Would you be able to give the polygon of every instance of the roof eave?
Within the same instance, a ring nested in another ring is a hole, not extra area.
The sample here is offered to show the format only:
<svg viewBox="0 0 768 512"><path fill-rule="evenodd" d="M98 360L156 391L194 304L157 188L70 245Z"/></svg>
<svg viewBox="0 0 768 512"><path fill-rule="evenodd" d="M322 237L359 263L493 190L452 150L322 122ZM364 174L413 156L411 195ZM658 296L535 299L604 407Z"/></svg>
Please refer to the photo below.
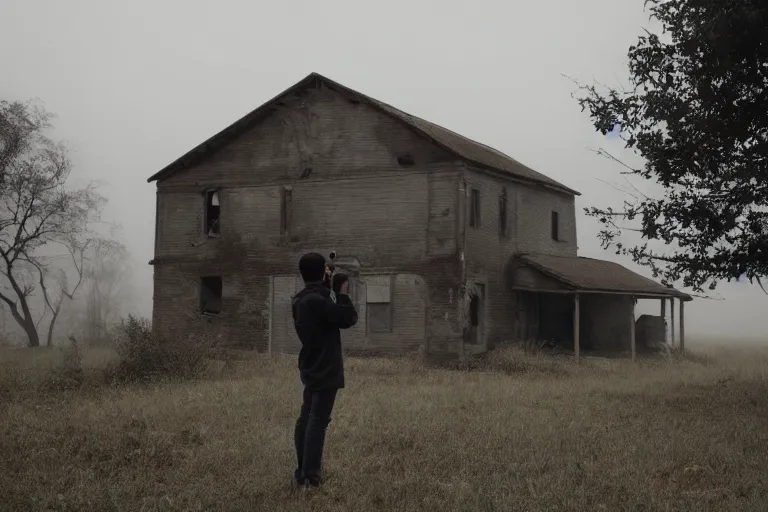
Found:
<svg viewBox="0 0 768 512"><path fill-rule="evenodd" d="M567 279L559 274L550 270L546 267L541 265L527 257L527 254L522 253L517 256L538 271L563 283L578 291L596 293L618 293L628 295L657 295L660 297L678 298L685 302L693 301L693 297L685 293L671 287L665 288L664 292L645 292L634 290L606 290L595 288L590 288L584 287Z"/></svg>

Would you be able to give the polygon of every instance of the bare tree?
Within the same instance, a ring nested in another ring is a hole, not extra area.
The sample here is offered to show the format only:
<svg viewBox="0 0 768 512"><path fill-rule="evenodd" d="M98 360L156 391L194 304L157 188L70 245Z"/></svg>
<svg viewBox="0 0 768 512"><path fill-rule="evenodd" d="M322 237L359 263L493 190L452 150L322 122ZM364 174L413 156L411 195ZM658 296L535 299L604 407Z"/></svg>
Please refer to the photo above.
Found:
<svg viewBox="0 0 768 512"><path fill-rule="evenodd" d="M126 296L126 286L130 270L127 251L123 245L113 240L103 239L92 245L89 263L86 267L86 276L88 280L84 293L85 299L85 318L83 324L83 337L89 345L98 343L107 336L111 323L119 320L121 302Z"/></svg>
<svg viewBox="0 0 768 512"><path fill-rule="evenodd" d="M40 346L39 328L42 316L35 320L30 300L38 290L42 294L46 309L52 312L52 321L47 329L49 344L63 300L73 297L82 283L85 251L97 236L90 229L91 223L97 220L105 200L92 185L77 189L68 186L71 166L66 146L52 141L44 133L50 126L51 115L29 103L0 102L0 220L0 274L6 281L0 288L0 298L9 308L11 315L26 333L29 347ZM71 288L67 286L67 272L60 267L54 270L57 249L64 248L78 276L76 284Z"/></svg>

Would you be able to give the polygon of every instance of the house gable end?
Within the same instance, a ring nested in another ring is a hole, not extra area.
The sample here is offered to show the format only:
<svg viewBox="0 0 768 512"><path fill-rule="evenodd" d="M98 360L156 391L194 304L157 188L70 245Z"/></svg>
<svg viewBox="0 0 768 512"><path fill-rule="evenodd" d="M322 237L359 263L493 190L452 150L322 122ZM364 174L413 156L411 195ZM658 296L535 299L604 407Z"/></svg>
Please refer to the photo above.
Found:
<svg viewBox="0 0 768 512"><path fill-rule="evenodd" d="M443 170L453 167L449 162L458 162L458 158L415 131L343 91L338 91L319 83L290 91L275 99L256 116L228 135L220 135L209 149L194 157L190 155L175 169L167 169L158 180L158 187L196 186L256 186L287 181L323 179L420 170Z"/></svg>
<svg viewBox="0 0 768 512"><path fill-rule="evenodd" d="M234 123L184 155L148 179L149 182L164 180L180 170L196 164L207 155L216 151L281 107L285 99L293 95L300 95L311 89L329 88L347 96L349 101L356 104L364 103L390 117L447 152L462 160L479 166L483 169L492 172L501 172L527 182L536 184L573 195L578 195L579 193L525 166L499 151L469 139L442 127L401 111L391 106L369 97L319 75L314 73Z"/></svg>

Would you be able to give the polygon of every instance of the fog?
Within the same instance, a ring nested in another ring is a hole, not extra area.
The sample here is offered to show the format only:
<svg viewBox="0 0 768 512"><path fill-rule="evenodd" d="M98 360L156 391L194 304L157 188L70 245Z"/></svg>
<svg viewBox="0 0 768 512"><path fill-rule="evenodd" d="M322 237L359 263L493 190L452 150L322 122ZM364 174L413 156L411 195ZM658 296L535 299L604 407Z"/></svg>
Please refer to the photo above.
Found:
<svg viewBox="0 0 768 512"><path fill-rule="evenodd" d="M621 183L619 166L589 150L603 147L624 158L621 141L597 135L571 95L576 87L564 75L589 82L595 79L612 86L626 83L626 50L649 23L642 0L551 0L547 2L511 2L482 0L455 5L430 0L368 4L353 1L287 2L144 0L122 2L99 0L4 0L0 5L0 98L11 100L40 99L48 110L57 114L54 137L65 140L75 148L73 180L101 180L103 193L109 200L106 218L122 225L120 239L131 251L136 292L135 311L148 317L151 313L155 199L155 188L145 180L177 157L314 70L352 88L489 145L583 194L577 199L579 255L615 260L647 276L649 272L598 246L596 222L580 213L584 206L620 203L625 196L609 183ZM749 283L722 283L715 295L721 300L696 300L686 306L686 334L711 339L765 339L767 295ZM643 308L658 312L658 302L644 301Z"/></svg>

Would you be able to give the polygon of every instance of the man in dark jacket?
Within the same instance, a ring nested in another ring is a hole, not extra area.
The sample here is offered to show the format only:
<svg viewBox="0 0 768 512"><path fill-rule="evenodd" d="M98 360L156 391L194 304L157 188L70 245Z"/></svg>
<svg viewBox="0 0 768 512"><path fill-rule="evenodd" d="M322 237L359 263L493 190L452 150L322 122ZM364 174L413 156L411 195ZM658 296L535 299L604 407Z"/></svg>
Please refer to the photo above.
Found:
<svg viewBox="0 0 768 512"><path fill-rule="evenodd" d="M306 286L292 299L292 310L295 328L302 345L298 362L301 381L304 387L302 408L296 424L294 438L298 463L294 478L298 486L317 487L322 483L321 475L322 455L326 431L338 390L344 387L343 359L339 329L354 327L359 317L347 293L348 284L342 276L335 276L334 283L338 288L337 293L333 293L329 280L325 258L317 253L307 253L300 259L299 269Z"/></svg>

